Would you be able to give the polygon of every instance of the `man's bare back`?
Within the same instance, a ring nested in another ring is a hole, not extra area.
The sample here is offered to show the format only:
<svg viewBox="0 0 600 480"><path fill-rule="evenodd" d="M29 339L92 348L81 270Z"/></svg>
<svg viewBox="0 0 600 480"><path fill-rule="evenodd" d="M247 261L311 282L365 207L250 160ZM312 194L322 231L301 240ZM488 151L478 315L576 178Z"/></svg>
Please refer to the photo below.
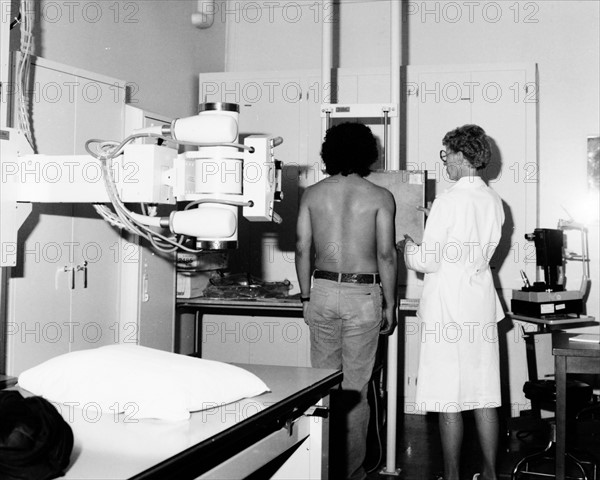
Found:
<svg viewBox="0 0 600 480"><path fill-rule="evenodd" d="M377 254L377 243L383 232L378 232L377 215L393 215L393 198L390 192L355 174L346 176L338 175L327 178L308 188L303 199L308 210L315 249L315 268L322 270L352 273L372 273L378 271Z"/></svg>
<svg viewBox="0 0 600 480"><path fill-rule="evenodd" d="M371 167L378 159L377 142L368 126L358 123L346 122L329 127L322 145L321 156L329 177L306 189L300 202L296 230L295 264L305 320L307 319L313 272L313 268L324 271L355 274L360 273L378 273L383 297L381 334L391 335L396 327L395 311L396 301L397 257L395 245L395 202L391 192L368 181Z"/></svg>

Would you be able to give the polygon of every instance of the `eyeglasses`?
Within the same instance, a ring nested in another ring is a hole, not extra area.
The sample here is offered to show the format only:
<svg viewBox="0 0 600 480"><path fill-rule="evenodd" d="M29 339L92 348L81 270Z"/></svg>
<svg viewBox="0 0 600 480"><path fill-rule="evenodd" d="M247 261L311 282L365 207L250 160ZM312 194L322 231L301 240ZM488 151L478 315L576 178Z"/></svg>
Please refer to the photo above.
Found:
<svg viewBox="0 0 600 480"><path fill-rule="evenodd" d="M447 162L447 158L448 154L445 150L440 150L439 155L441 160L444 164Z"/></svg>

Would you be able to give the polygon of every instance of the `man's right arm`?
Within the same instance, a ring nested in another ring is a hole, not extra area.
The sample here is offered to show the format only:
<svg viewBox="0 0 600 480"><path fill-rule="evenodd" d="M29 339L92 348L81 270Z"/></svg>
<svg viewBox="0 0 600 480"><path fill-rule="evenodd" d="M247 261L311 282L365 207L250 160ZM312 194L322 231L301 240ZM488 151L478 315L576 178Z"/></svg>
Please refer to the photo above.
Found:
<svg viewBox="0 0 600 480"><path fill-rule="evenodd" d="M310 275L311 277L310 266L311 262L310 255L312 243L312 230L310 216L310 211L307 204L308 191L306 191L302 197L299 208L296 232L295 265L299 284L301 297L308 297L310 293ZM304 311L306 312L307 302L303 302Z"/></svg>
<svg viewBox="0 0 600 480"><path fill-rule="evenodd" d="M386 190L382 204L377 213L376 224L377 262L382 285L384 300L384 323L382 327L381 334L388 335L392 334L396 326L396 301L397 279L397 254L395 246L395 202L391 193Z"/></svg>

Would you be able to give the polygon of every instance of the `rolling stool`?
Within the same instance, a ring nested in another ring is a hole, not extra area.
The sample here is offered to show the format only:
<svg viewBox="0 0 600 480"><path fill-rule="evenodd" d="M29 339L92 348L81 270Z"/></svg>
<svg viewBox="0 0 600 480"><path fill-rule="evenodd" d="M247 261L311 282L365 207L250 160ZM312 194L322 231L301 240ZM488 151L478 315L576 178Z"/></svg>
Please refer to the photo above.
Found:
<svg viewBox="0 0 600 480"><path fill-rule="evenodd" d="M542 451L524 457L514 466L510 480L544 478L554 478L555 458L556 427L553 418L550 423L551 429L551 438L546 448ZM552 380L527 381L523 388L526 398L530 399L533 407L554 411L556 406L556 383ZM579 381L567 380L567 424L575 418L577 412L591 402L593 392L591 386ZM597 465L595 459L590 455L578 452L576 456L571 453L566 452L565 464L577 472L577 476L569 476L568 479L589 480L597 480ZM590 477L583 466L587 464L592 473ZM539 466L540 470L534 468Z"/></svg>
<svg viewBox="0 0 600 480"><path fill-rule="evenodd" d="M589 437L588 440L592 443L600 445L600 401L596 400L595 402L578 412L575 419L577 424L577 431L579 436ZM599 394L594 393L597 399Z"/></svg>

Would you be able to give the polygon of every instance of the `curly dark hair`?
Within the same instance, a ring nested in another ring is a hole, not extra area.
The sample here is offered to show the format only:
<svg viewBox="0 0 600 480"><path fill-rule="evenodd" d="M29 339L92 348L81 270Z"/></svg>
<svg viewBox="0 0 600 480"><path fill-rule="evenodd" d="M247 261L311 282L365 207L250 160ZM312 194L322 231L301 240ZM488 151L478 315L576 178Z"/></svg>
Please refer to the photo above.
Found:
<svg viewBox="0 0 600 480"><path fill-rule="evenodd" d="M462 152L464 156L474 168L479 170L485 168L490 161L491 155L490 143L484 130L479 125L468 124L457 128L447 133L444 137L442 142L444 146L453 152Z"/></svg>
<svg viewBox="0 0 600 480"><path fill-rule="evenodd" d="M371 165L377 161L379 154L376 140L368 126L358 123L345 122L334 126L328 129L321 150L321 156L324 162L327 174L334 175L340 173L344 176L355 173L363 177L369 176Z"/></svg>

